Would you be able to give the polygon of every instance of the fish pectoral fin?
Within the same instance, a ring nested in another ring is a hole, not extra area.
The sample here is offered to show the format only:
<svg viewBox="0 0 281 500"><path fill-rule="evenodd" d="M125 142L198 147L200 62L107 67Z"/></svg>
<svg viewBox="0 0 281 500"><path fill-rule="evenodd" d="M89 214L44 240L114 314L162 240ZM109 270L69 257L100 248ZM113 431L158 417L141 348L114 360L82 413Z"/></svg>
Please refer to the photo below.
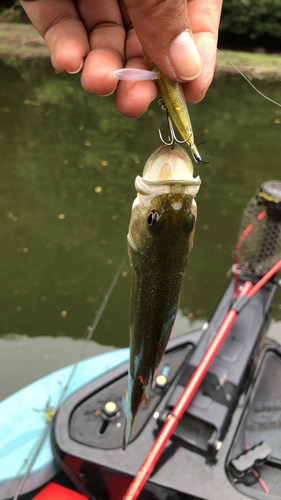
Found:
<svg viewBox="0 0 281 500"><path fill-rule="evenodd" d="M125 424L123 438L123 450L125 450L129 442L134 422L135 417L143 399L143 385L139 379L135 379L132 385L129 382L129 388L125 391L122 402L124 414L125 414Z"/></svg>
<svg viewBox="0 0 281 500"><path fill-rule="evenodd" d="M145 384L141 376L135 378L132 386L129 382L130 391L128 388L125 392L122 401L123 405L123 409L125 416L125 425L123 439L123 449L125 450L129 442L135 418L138 410L141 404L142 400L144 400L145 404L149 404L150 400L153 380L154 372L152 369L147 380Z"/></svg>
<svg viewBox="0 0 281 500"><path fill-rule="evenodd" d="M158 73L156 69L152 71L134 68L125 68L114 71L114 76L120 80L127 81L132 81L151 80L155 80L159 78L159 77Z"/></svg>

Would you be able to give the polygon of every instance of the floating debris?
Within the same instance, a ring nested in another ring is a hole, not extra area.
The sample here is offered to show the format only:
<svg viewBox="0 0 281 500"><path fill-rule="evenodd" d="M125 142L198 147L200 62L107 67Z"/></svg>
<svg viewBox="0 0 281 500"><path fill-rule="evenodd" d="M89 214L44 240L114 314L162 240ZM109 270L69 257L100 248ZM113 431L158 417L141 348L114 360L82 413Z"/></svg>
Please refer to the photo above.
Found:
<svg viewBox="0 0 281 500"><path fill-rule="evenodd" d="M39 104L38 102L32 100L26 99L22 102L25 104L36 106L40 105Z"/></svg>
<svg viewBox="0 0 281 500"><path fill-rule="evenodd" d="M13 221L17 221L19 219L11 212L9 212L8 215L8 217L12 219Z"/></svg>

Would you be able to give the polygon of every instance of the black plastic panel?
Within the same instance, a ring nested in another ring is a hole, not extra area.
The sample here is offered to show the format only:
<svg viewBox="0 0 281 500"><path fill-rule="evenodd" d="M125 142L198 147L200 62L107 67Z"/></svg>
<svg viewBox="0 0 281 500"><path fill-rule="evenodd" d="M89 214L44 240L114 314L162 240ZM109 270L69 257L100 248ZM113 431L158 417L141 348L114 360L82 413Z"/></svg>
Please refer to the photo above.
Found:
<svg viewBox="0 0 281 500"><path fill-rule="evenodd" d="M252 475L251 472L238 482L231 468L231 463L248 447L252 448L262 441L268 445L272 451L264 464L256 467L257 471L268 487L272 495L281 496L281 381L281 348L275 349L266 348L260 361L257 371L256 379L249 393L248 401L246 401L246 408L237 434L230 451L228 471L230 477L238 489L244 492L246 487L249 495L256 498L256 491L262 492L260 484L256 481L250 486L246 486ZM268 494L264 493L260 498L268 498Z"/></svg>
<svg viewBox="0 0 281 500"><path fill-rule="evenodd" d="M254 398L248 414L245 426L245 441L250 447L256 444L259 440L266 441L272 448L271 460L273 460L281 466L281 358L277 353L269 351L265 356L263 364L259 376L254 394Z"/></svg>
<svg viewBox="0 0 281 500"><path fill-rule="evenodd" d="M242 483L236 484L228 472L228 463L245 449L245 436L247 432L255 433L255 428L247 427L246 420L252 409L252 401L264 376L268 373L268 385L275 376L277 386L281 378L275 362L279 358L281 349L275 341L262 341L269 321L269 311L278 284L272 280L256 297L259 301L246 313L251 301L247 304L244 315L246 324L248 316L250 329L244 331L232 329L229 334L229 344L215 361L179 425L173 437L167 445L139 498L143 500L244 500L250 496L265 500L281 499L281 478L279 464L278 445L274 450L273 456L262 467L262 476L274 493L266 495L252 473L247 487ZM212 332L218 328L231 304L233 288L233 282L226 291L212 319L208 330L187 334L170 341L163 363L172 352L195 349L185 360L175 373L171 386L166 388L155 406L146 413L140 413L140 421L134 431L133 438L124 452L121 447L111 448L113 441L105 436L111 426L121 423L120 444L124 422L120 412L120 421L115 420L97 435L98 445L90 445L88 440L97 439L84 433L83 425L94 425L93 412L99 411L104 402L117 394L115 384L123 383L127 376L128 363L126 363L107 373L81 389L67 400L60 409L55 422L52 443L56 461L82 493L92 500L122 500L128 487L148 453L159 431L156 417L171 409L183 388L184 373L197 352L203 352L211 338ZM267 384L262 393L270 393L269 401L272 406L272 396L277 392L274 386L271 394ZM264 401L260 414L262 420L268 407L268 401ZM77 425L76 419L80 413L79 406L81 410L82 423ZM278 433L277 442L281 431L277 426L272 430ZM239 348L239 342L243 342L243 349ZM266 361L269 351L273 355ZM120 399L115 401L120 405L121 395L118 391ZM79 435L82 428L83 441ZM273 406L278 411L276 400ZM260 421L258 430L263 430ZM243 357L247 351L247 362ZM228 396L231 391L231 404ZM229 376L225 377L225 368Z"/></svg>
<svg viewBox="0 0 281 500"><path fill-rule="evenodd" d="M223 438L230 422L234 407L237 403L242 390L250 381L249 373L253 366L253 361L259 350L261 342L268 325L270 307L278 286L276 280L268 283L250 300L238 315L236 320L224 342L181 421L174 432L174 436L181 439L193 448L209 456L216 453L219 443ZM234 285L232 281L227 289L208 327L182 373L177 385L167 405L167 410L172 410L197 366L217 332L233 301L233 293ZM196 438L195 428L198 429ZM194 422L197 417L198 422Z"/></svg>
<svg viewBox="0 0 281 500"><path fill-rule="evenodd" d="M124 415L122 407L122 397L127 387L128 381L127 374L119 379L114 381L103 389L97 393L91 394L83 401L78 404L72 414L69 425L70 438L78 442L93 447L107 449L122 448ZM168 383L164 390L154 386L151 399L149 406L142 403L135 420L131 440L135 439L152 415L160 401L166 393L185 359L192 350L192 345L188 345L183 348L175 350L165 355L163 360L159 367L157 374L161 374L164 366L168 371L167 377ZM112 417L108 417L104 414L103 409L108 400L114 402L117 407L117 413Z"/></svg>

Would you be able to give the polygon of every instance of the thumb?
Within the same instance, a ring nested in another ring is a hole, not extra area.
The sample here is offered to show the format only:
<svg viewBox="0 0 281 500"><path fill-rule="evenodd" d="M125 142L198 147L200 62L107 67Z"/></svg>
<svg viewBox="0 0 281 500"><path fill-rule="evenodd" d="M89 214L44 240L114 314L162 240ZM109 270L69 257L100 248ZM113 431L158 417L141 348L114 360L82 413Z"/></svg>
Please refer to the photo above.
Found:
<svg viewBox="0 0 281 500"><path fill-rule="evenodd" d="M194 42L187 13L187 4L186 0L167 0L163 1L155 0L125 0L126 6L140 43L145 51L162 72L172 79L187 81L195 79L201 72L202 66L201 59Z"/></svg>

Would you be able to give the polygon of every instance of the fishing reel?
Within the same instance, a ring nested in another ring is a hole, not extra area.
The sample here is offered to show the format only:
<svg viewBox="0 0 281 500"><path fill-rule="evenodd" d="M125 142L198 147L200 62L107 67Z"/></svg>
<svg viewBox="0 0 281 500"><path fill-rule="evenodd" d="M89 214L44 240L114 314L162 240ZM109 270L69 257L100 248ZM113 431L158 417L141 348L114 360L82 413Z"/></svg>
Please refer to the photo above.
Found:
<svg viewBox="0 0 281 500"><path fill-rule="evenodd" d="M244 211L239 232L239 240L236 249L236 262L239 268L239 273L255 277L261 277L279 261L281 257L281 181L269 181L262 184L257 190L255 194L248 204Z"/></svg>

